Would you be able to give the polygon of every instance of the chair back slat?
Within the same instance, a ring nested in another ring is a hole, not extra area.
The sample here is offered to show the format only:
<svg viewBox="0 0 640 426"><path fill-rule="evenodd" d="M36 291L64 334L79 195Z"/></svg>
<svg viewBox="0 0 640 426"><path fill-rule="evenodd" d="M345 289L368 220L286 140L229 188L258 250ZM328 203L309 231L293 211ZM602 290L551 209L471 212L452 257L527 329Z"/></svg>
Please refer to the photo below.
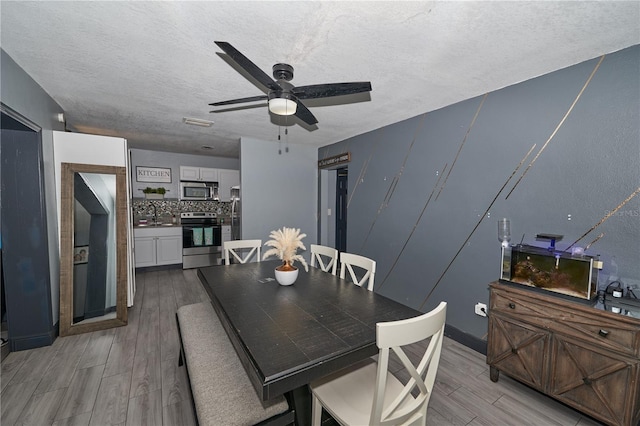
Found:
<svg viewBox="0 0 640 426"><path fill-rule="evenodd" d="M379 352L375 394L371 414L370 424L381 426L403 424L409 420L418 419L422 416L421 424L425 424L427 406L432 392L439 363L444 333L446 314L446 302L441 302L435 309L418 317L405 320L385 323L378 323L376 329ZM385 382L387 376L390 348L396 354L409 374L410 378L401 391L392 402L383 407L385 388L379 384ZM425 340L430 337L429 344L418 363L414 364L401 347ZM418 391L418 396L411 395L413 391Z"/></svg>
<svg viewBox="0 0 640 426"><path fill-rule="evenodd" d="M254 240L236 240L223 242L223 247L225 264L229 266L231 258L230 255L238 262L242 264L246 263L252 259L256 254L256 262L260 262L261 258L261 250L262 242L259 238ZM248 252L243 254L242 250L249 250Z"/></svg>
<svg viewBox="0 0 640 426"><path fill-rule="evenodd" d="M430 312L404 320L376 323L376 343L379 349L377 360L367 360L311 382L313 426L322 426L322 408L327 410L339 424L346 426L382 426L415 425L426 426L426 420L428 405L432 395L442 349L445 325L447 302L442 302ZM393 362L391 370L389 364L393 355Z"/></svg>
<svg viewBox="0 0 640 426"><path fill-rule="evenodd" d="M363 286L366 282L368 291L373 291L376 265L375 261L366 257L350 253L344 252L340 254L341 267L340 272L340 278L346 279L346 273L348 270L351 281L358 286ZM359 269L364 270L364 275L358 279L358 273L354 270L354 266L359 268L358 272L363 273Z"/></svg>
<svg viewBox="0 0 640 426"><path fill-rule="evenodd" d="M311 266L315 268L318 263L319 268L325 272L329 272L336 276L338 257L338 253L339 253L337 249L320 245L312 244L310 245L311 259Z"/></svg>

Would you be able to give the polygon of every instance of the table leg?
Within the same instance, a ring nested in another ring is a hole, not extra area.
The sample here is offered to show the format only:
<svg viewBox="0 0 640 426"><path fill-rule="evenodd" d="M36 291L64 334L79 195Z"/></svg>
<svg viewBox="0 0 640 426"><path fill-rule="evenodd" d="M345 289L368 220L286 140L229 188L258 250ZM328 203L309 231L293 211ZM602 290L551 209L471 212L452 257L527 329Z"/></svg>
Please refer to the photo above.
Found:
<svg viewBox="0 0 640 426"><path fill-rule="evenodd" d="M307 426L311 425L311 394L308 385L304 385L289 392L289 397L290 405L292 402L295 411L296 426Z"/></svg>

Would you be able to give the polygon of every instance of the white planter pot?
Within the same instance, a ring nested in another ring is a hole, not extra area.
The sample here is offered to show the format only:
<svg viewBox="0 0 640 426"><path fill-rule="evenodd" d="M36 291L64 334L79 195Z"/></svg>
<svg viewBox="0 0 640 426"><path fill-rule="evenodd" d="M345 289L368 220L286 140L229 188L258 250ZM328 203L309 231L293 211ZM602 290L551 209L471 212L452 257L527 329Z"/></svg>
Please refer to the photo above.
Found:
<svg viewBox="0 0 640 426"><path fill-rule="evenodd" d="M155 200L164 199L164 194L152 193L146 193L145 196L146 199L151 199Z"/></svg>
<svg viewBox="0 0 640 426"><path fill-rule="evenodd" d="M286 286L293 284L296 280L298 275L298 269L291 271L280 271L276 269L275 272L275 277L279 284Z"/></svg>

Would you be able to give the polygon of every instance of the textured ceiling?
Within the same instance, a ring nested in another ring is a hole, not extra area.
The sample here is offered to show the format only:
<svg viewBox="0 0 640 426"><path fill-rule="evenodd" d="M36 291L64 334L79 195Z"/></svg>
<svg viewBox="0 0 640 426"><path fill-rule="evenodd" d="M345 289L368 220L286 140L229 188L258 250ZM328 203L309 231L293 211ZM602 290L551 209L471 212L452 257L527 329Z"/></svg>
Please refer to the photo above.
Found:
<svg viewBox="0 0 640 426"><path fill-rule="evenodd" d="M272 64L283 61L295 67L294 85L371 80L373 89L367 101L346 103L355 99L335 99L340 104L306 103L319 122L316 129L308 129L292 118L287 123L289 144L326 145L469 98L640 43L640 1L583 1L349 2L242 2L52 2L0 1L0 45L65 111L67 129L74 131L125 137L133 148L237 157L240 136L277 141L280 117L271 116L266 106L210 115L210 102L260 95L261 91L233 68L213 41L228 41L270 76ZM210 129L182 124L183 116L216 121ZM203 145L213 146L213 150L202 150Z"/></svg>

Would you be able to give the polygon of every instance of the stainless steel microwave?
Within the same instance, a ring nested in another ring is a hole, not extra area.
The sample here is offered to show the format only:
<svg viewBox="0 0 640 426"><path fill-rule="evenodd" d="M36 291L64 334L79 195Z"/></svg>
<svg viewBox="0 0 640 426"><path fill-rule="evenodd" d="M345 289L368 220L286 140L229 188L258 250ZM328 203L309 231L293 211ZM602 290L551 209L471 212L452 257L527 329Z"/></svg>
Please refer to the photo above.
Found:
<svg viewBox="0 0 640 426"><path fill-rule="evenodd" d="M213 200L218 198L217 183L213 182L180 182L180 200L204 201L209 200Z"/></svg>

